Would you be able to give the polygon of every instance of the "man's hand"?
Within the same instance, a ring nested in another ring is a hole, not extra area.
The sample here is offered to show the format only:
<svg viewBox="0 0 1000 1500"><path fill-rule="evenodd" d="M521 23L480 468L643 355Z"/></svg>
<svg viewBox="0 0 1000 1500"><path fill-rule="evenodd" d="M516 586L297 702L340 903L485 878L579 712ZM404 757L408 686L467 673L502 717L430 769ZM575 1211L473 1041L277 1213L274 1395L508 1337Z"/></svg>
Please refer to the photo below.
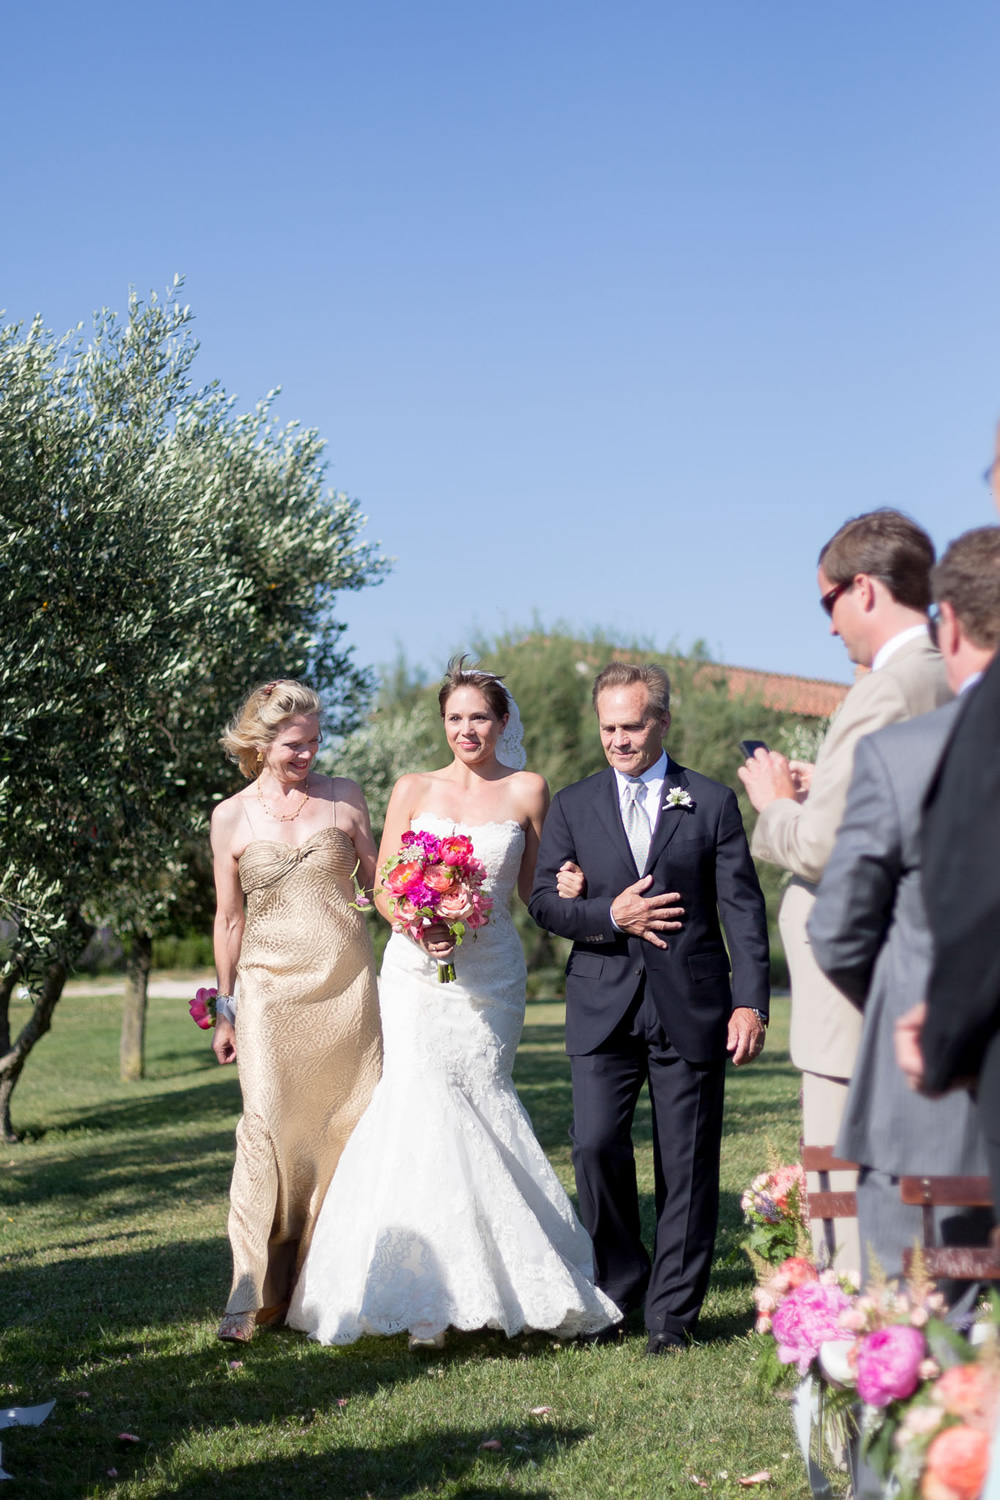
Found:
<svg viewBox="0 0 1000 1500"><path fill-rule="evenodd" d="M557 872L556 881L558 895L563 899L577 899L584 895L586 888L586 881L582 870L574 861L568 860L562 864Z"/></svg>
<svg viewBox="0 0 1000 1500"><path fill-rule="evenodd" d="M793 759L788 762L790 775L795 786L797 801L804 802L810 790L813 773L815 768L814 763Z"/></svg>
<svg viewBox="0 0 1000 1500"><path fill-rule="evenodd" d="M665 949L668 945L658 934L664 931L679 930L682 926L680 919L684 914L684 909L672 904L680 901L680 894L676 892L645 898L641 893L649 888L653 878L651 874L645 876L621 893L612 903L611 914L618 927L631 935L642 938L654 946Z"/></svg>
<svg viewBox="0 0 1000 1500"><path fill-rule="evenodd" d="M740 1066L757 1058L763 1049L766 1033L765 1028L752 1008L740 1007L733 1010L729 1022L727 1042L727 1049L732 1055L732 1060L735 1066Z"/></svg>
<svg viewBox="0 0 1000 1500"><path fill-rule="evenodd" d="M921 1034L927 1011L926 1002L921 1001L914 1005L896 1021L894 1035L896 1059L911 1089L922 1090L924 1075L924 1062L921 1044Z"/></svg>
<svg viewBox="0 0 1000 1500"><path fill-rule="evenodd" d="M759 812L775 801L783 799L800 800L800 796L787 759L778 752L761 748L736 772L746 788L752 806Z"/></svg>
<svg viewBox="0 0 1000 1500"><path fill-rule="evenodd" d="M235 1062L237 1054L235 1030L231 1022L220 1015L216 1021L212 1043L212 1049L215 1054L220 1065L224 1065Z"/></svg>

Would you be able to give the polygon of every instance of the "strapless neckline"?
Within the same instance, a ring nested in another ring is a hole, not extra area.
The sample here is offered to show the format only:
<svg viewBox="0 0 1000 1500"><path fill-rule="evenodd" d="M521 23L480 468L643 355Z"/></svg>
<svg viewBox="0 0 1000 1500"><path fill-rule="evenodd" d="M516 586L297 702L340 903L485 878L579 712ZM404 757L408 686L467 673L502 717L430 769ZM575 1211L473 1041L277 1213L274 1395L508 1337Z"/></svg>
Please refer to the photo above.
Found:
<svg viewBox="0 0 1000 1500"><path fill-rule="evenodd" d="M446 824L453 828L471 831L482 828L490 828L511 826L523 830L519 821L511 818L499 820L486 820L476 823L470 823L421 811L410 819L412 827L422 820L427 820L438 823Z"/></svg>
<svg viewBox="0 0 1000 1500"><path fill-rule="evenodd" d="M293 853L299 853L317 838L327 834L337 834L348 842L353 843L345 831L333 826L328 826L318 830L299 845L293 845L281 840L261 838L252 839L245 847L239 858L238 863L250 849L258 845L266 845L283 849Z"/></svg>

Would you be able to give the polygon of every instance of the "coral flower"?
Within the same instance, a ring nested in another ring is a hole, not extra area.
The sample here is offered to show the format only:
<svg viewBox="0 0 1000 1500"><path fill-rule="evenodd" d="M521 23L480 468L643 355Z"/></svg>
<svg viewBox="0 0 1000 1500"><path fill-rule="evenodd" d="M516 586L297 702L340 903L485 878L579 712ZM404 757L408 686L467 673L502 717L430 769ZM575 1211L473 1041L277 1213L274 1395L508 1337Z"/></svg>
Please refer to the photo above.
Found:
<svg viewBox="0 0 1000 1500"><path fill-rule="evenodd" d="M810 1260L802 1256L793 1256L786 1259L778 1269L778 1273L786 1278L788 1287L792 1290L802 1285L819 1279L817 1269Z"/></svg>
<svg viewBox="0 0 1000 1500"><path fill-rule="evenodd" d="M458 870L443 863L428 865L423 872L423 882L434 891L442 893L450 891L456 883L459 877Z"/></svg>
<svg viewBox="0 0 1000 1500"><path fill-rule="evenodd" d="M416 861L408 861L398 864L385 875L385 885L394 895L401 895L407 892L415 885L423 881L423 869L420 863Z"/></svg>
<svg viewBox="0 0 1000 1500"><path fill-rule="evenodd" d="M948 1428L938 1434L930 1444L920 1490L923 1500L978 1500L985 1482L989 1463L990 1435L982 1430L963 1425Z"/></svg>

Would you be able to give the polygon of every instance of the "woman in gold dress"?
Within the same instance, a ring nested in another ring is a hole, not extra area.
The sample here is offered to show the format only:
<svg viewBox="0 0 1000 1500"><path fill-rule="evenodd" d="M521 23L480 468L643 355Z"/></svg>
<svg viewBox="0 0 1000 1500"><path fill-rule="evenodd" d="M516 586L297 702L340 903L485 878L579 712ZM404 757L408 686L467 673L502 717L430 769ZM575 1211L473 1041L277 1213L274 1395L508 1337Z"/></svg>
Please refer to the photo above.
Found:
<svg viewBox="0 0 1000 1500"><path fill-rule="evenodd" d="M355 868L364 888L373 885L376 855L365 798L356 783L312 771L319 744L319 698L310 688L286 678L253 690L221 741L251 784L216 807L211 822L217 903L214 937L219 994L213 1049L222 1065L238 1060L244 1114L237 1127L229 1229L233 1258L232 1291L217 1336L247 1342L257 1323L281 1321L340 1153L369 1100L381 1070L381 1036L371 941L363 916L353 908ZM237 975L240 981L238 1006L232 999Z"/></svg>

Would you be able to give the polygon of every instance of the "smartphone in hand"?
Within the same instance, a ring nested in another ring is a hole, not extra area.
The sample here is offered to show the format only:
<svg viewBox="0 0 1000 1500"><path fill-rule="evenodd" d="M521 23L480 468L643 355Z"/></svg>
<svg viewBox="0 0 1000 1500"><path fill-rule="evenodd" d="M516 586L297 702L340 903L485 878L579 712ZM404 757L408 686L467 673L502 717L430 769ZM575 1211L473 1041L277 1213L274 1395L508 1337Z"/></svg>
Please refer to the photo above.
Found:
<svg viewBox="0 0 1000 1500"><path fill-rule="evenodd" d="M761 749L768 751L769 747L764 741L756 739L744 739L739 742L739 748L745 759L753 758L757 749Z"/></svg>

